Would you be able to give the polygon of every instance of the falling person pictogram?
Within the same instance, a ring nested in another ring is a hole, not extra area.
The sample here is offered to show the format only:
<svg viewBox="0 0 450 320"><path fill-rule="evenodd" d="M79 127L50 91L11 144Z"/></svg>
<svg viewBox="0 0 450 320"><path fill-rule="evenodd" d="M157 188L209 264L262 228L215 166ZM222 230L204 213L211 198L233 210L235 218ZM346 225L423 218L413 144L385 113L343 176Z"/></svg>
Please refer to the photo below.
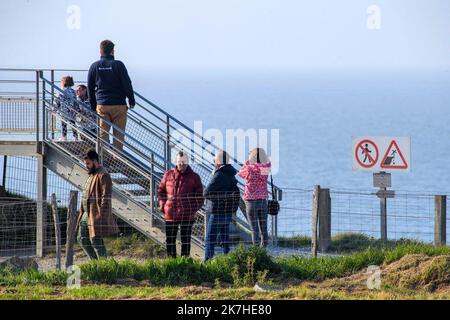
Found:
<svg viewBox="0 0 450 320"><path fill-rule="evenodd" d="M387 157L386 158L386 159L383 164L386 165L395 165L395 156L397 152L398 151L394 149L393 151L392 149L391 155Z"/></svg>

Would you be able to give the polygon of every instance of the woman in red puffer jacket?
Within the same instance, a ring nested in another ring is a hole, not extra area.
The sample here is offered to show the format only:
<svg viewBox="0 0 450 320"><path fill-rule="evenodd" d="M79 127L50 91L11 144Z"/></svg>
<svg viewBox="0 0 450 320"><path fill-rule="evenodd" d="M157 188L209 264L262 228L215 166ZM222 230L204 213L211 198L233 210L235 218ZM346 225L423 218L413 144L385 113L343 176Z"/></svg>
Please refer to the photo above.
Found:
<svg viewBox="0 0 450 320"><path fill-rule="evenodd" d="M165 217L166 223L166 243L167 255L170 257L176 257L176 240L178 229L180 229L181 243L182 241L181 256L190 256L190 248L192 228L196 218L197 211L202 207L204 202L203 193L203 186L199 175L194 172L188 164L188 156L182 152L178 152L176 159L176 168L170 170L165 173L158 189L158 196L159 206Z"/></svg>

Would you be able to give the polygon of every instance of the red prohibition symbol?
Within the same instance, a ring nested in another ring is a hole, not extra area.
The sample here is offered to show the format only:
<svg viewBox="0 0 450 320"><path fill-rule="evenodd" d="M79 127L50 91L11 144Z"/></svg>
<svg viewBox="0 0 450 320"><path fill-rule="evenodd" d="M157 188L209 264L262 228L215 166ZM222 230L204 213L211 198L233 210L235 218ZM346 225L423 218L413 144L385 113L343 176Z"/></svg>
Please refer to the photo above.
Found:
<svg viewBox="0 0 450 320"><path fill-rule="evenodd" d="M379 157L378 147L376 145L373 141L366 139L368 140L363 140L359 142L355 150L355 155L356 159L359 164L360 165L365 168L370 168L374 166L377 162ZM363 160L361 160L359 156L364 156ZM373 152L374 150L374 154L373 156Z"/></svg>

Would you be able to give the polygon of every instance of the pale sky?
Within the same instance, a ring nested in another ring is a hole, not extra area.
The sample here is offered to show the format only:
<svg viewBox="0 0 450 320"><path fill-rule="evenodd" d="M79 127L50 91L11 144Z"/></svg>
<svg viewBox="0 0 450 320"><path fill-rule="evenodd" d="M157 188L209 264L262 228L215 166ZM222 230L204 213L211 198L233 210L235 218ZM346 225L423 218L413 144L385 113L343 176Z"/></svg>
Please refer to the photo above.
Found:
<svg viewBox="0 0 450 320"><path fill-rule="evenodd" d="M98 1L78 0L65 1L57 0L0 0L0 66L40 68L49 67L70 68L87 68L92 61L98 58L98 43L107 37L116 43L116 58L126 61L130 69L148 68L177 69L286 69L409 68L450 67L450 1L446 0L217 0L192 0L128 1L102 0ZM380 30L369 30L367 26L367 8L371 5L376 5L381 9ZM79 29L70 29L66 23L74 16L66 11L73 4L80 10Z"/></svg>

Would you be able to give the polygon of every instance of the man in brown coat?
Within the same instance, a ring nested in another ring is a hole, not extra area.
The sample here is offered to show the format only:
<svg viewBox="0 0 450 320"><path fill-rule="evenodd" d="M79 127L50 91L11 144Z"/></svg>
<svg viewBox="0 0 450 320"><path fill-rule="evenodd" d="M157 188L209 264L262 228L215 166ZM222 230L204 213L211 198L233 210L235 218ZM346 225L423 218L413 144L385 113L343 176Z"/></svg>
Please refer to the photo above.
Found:
<svg viewBox="0 0 450 320"><path fill-rule="evenodd" d="M112 181L110 176L100 164L98 155L94 150L90 150L84 158L84 163L89 175L84 188L78 220L79 229L77 238L80 245L91 260L102 258L106 258L107 254L105 246L103 241L103 237L111 236L119 232L118 226L112 213L111 199L112 187Z"/></svg>

